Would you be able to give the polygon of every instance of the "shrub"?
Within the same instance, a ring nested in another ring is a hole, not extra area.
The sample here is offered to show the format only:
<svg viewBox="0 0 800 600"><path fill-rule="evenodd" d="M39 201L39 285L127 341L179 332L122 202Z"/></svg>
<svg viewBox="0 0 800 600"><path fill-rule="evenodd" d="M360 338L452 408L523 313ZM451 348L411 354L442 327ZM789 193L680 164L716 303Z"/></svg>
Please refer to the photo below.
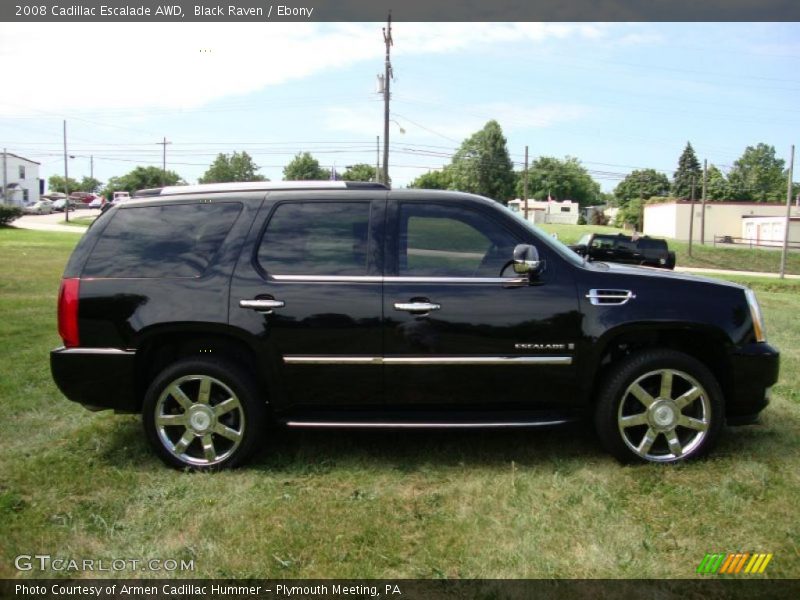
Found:
<svg viewBox="0 0 800 600"><path fill-rule="evenodd" d="M590 220L592 225L605 226L609 224L609 219L603 212L597 211L593 211Z"/></svg>
<svg viewBox="0 0 800 600"><path fill-rule="evenodd" d="M10 223L18 217L22 216L23 212L22 209L16 206L0 205L0 225L6 225Z"/></svg>

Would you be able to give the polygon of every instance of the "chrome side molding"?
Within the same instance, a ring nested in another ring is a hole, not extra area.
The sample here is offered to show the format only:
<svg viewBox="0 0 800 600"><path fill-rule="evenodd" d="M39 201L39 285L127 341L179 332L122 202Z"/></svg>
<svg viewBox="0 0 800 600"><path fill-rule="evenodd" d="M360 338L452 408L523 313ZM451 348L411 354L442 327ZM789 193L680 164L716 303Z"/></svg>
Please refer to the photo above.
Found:
<svg viewBox="0 0 800 600"><path fill-rule="evenodd" d="M372 428L387 429L448 429L452 428L463 429L492 428L536 427L562 425L571 421L570 418L546 421L524 421L516 422L512 421L467 422L384 422L312 421L290 421L286 422L287 427L306 428L359 428L368 429Z"/></svg>
<svg viewBox="0 0 800 600"><path fill-rule="evenodd" d="M283 357L285 364L360 364L383 365L505 365L571 365L573 359L569 356L445 356L421 357L391 356L387 357L369 356L315 356L287 355Z"/></svg>

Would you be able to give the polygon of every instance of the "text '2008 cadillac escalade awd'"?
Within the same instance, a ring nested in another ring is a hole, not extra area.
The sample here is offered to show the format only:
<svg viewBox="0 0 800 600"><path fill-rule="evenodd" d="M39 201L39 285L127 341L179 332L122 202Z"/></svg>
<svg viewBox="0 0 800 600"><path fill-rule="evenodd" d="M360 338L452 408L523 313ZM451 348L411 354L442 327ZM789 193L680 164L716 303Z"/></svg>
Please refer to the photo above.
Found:
<svg viewBox="0 0 800 600"><path fill-rule="evenodd" d="M146 436L165 463L180 468L208 469L239 465L260 445L269 422L295 427L508 427L551 425L591 417L604 447L622 461L677 462L709 452L725 424L751 423L765 406L778 375L779 353L767 343L761 313L754 293L741 285L635 267L587 261L492 200L462 193L413 190L391 191L380 185L337 182L263 182L172 187L148 191L144 199L116 206L100 217L79 242L66 267L59 298L59 331L65 345L51 352L52 375L65 396L90 408L142 414Z"/></svg>

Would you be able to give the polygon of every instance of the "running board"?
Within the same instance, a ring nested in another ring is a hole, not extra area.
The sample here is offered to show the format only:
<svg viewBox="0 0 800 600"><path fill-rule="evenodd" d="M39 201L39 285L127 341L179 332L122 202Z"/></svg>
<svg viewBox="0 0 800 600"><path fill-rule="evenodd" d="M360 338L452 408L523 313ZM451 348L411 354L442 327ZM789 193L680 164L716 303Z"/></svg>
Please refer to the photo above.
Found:
<svg viewBox="0 0 800 600"><path fill-rule="evenodd" d="M512 428L535 427L563 425L574 420L572 419L560 419L547 421L518 421L504 422L500 421L482 422L380 422L358 421L353 422L343 421L288 421L284 424L289 427L300 428L355 428L404 429L447 429L500 428Z"/></svg>

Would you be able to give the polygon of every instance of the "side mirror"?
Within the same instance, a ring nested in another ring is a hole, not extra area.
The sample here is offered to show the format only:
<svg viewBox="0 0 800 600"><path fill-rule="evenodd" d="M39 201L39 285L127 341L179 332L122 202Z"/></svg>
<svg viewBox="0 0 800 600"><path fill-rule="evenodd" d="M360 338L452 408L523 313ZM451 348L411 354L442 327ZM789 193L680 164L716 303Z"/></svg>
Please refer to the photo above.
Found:
<svg viewBox="0 0 800 600"><path fill-rule="evenodd" d="M516 273L521 274L530 274L534 275L540 272L542 265L537 250L534 246L527 244L519 244L514 248L513 255L513 268Z"/></svg>

